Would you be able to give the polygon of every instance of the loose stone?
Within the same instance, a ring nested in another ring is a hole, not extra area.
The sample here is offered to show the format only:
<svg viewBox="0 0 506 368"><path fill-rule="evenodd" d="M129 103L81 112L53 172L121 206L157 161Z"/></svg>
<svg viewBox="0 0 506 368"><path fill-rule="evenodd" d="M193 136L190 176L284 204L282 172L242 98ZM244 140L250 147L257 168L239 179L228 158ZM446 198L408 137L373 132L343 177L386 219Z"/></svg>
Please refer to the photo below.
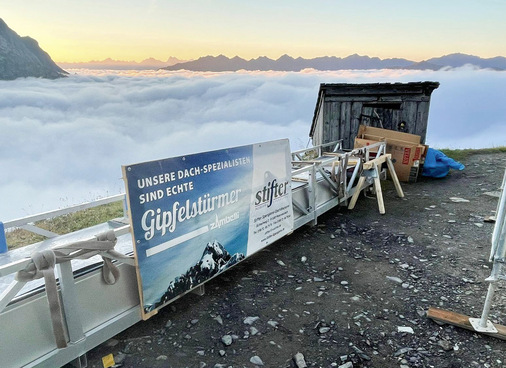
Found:
<svg viewBox="0 0 506 368"><path fill-rule="evenodd" d="M260 357L255 355L256 356L251 357L250 360L251 363L259 366L264 366L264 363Z"/></svg>

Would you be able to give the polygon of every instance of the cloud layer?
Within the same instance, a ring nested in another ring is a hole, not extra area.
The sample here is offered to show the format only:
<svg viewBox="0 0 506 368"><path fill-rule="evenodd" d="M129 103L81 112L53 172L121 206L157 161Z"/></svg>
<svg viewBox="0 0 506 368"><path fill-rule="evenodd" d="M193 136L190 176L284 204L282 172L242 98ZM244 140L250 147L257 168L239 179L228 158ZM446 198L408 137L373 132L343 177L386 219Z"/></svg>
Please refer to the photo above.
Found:
<svg viewBox="0 0 506 368"><path fill-rule="evenodd" d="M31 214L46 211L123 192L124 186L121 176L121 165L282 138L289 138L293 149L304 148L308 142L308 135L320 83L359 83L382 82L439 81L442 85L432 94L427 143L434 147L475 148L506 145L506 73L466 68L450 71L356 71L318 72L309 70L298 73L267 72L217 73L76 71L69 78L57 80L23 79L0 83L0 169L2 173L0 184L0 222Z"/></svg>

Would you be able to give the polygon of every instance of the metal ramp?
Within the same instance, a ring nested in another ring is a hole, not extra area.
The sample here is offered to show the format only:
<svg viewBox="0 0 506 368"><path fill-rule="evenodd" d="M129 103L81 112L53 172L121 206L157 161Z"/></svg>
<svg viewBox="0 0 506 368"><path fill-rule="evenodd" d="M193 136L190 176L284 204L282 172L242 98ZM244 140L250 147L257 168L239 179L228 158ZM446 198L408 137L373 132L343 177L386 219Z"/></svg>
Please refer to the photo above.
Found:
<svg viewBox="0 0 506 368"><path fill-rule="evenodd" d="M122 276L112 285L107 285L102 278L102 260L98 255L84 260L68 260L58 264L55 268L62 310L67 346L63 348L57 348L48 302L48 293L41 279L25 283L16 281L14 275L32 262L29 254L60 246L92 239L98 234L113 232L117 239L116 250L125 255L133 254L132 239L127 219L112 221L64 235L59 235L42 231L33 224L37 221L116 201L124 201L124 194L82 205L37 215L0 224L0 228L8 229L21 227L49 237L44 241L0 254L0 325L2 329L0 339L2 367L58 367L70 362L77 367L87 367L86 352L141 320L141 308L139 299L136 272L133 261L121 259L114 262ZM381 142L367 147L347 152L341 150L340 141L292 153L292 195L294 218L294 230L306 224L316 224L318 216L338 205L348 205L349 199L357 196L362 190L379 183L379 176L385 176L380 163L391 163L389 155L385 154L385 143ZM363 174L366 170L375 170L375 178ZM0 245L5 242L4 233L0 233ZM202 292L203 284L191 291Z"/></svg>

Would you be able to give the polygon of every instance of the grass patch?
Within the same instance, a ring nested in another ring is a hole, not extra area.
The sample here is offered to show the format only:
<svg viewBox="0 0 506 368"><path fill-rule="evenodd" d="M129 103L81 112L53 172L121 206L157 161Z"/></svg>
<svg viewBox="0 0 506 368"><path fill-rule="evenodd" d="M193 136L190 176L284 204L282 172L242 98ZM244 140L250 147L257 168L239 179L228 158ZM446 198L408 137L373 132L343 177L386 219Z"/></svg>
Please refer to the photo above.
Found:
<svg viewBox="0 0 506 368"><path fill-rule="evenodd" d="M123 203L120 201L103 205L64 215L36 222L35 225L41 228L59 234L65 234L106 222L114 218L123 217ZM22 229L17 229L5 233L9 250L12 249L44 240L46 238Z"/></svg>
<svg viewBox="0 0 506 368"><path fill-rule="evenodd" d="M506 153L506 146L501 146L499 147L479 149L440 149L445 155L457 161L461 161L467 158L472 155L481 154L485 154Z"/></svg>

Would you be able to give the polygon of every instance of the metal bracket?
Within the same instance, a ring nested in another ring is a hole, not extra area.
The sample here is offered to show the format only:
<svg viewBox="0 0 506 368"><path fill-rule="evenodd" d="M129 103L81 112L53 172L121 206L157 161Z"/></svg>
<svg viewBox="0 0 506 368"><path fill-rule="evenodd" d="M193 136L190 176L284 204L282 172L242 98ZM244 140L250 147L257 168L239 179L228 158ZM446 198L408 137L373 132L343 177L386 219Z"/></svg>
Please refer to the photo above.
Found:
<svg viewBox="0 0 506 368"><path fill-rule="evenodd" d="M469 322L470 322L475 331L479 332L494 333L498 333L498 331L490 320L486 320L486 326L484 327L480 325L481 319L479 318L469 318Z"/></svg>
<svg viewBox="0 0 506 368"><path fill-rule="evenodd" d="M374 169L371 169L367 170L363 170L361 175L367 178L374 178L378 177L378 174L376 170Z"/></svg>
<svg viewBox="0 0 506 368"><path fill-rule="evenodd" d="M192 294L197 294L195 295L201 296L205 295L205 285L203 284L199 286L198 286L191 291Z"/></svg>

